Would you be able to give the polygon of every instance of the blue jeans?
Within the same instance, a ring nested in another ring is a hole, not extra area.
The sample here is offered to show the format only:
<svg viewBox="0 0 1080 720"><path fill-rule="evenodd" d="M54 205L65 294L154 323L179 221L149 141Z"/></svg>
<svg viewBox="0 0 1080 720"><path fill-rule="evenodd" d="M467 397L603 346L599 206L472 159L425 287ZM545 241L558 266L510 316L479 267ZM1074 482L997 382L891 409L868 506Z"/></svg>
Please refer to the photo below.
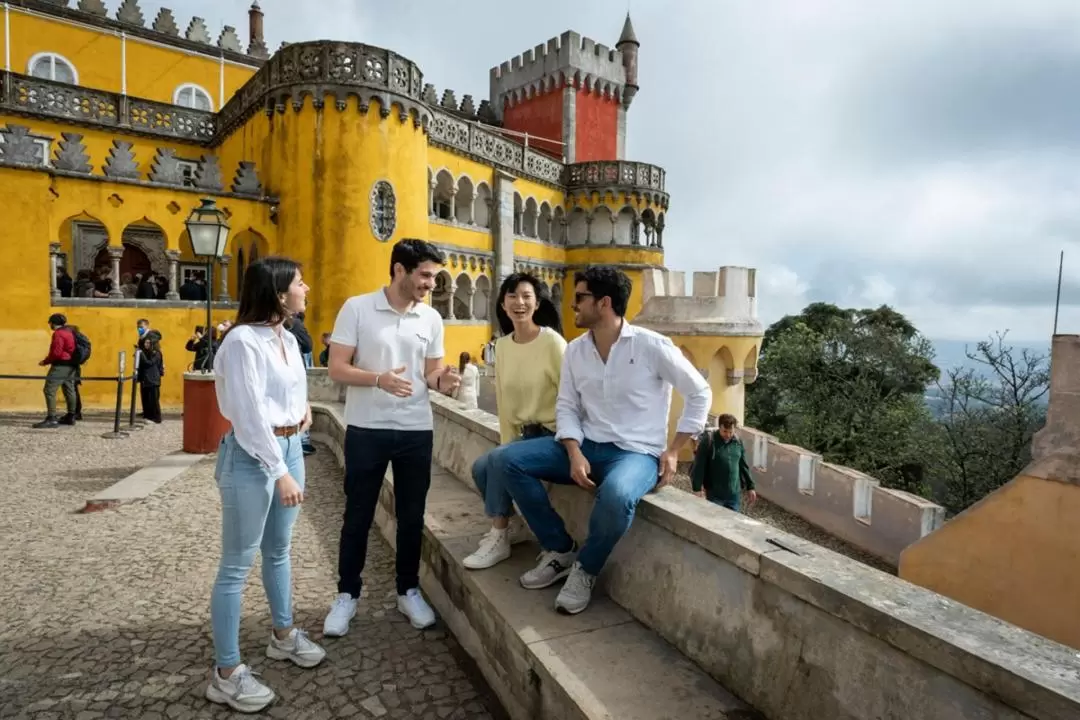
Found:
<svg viewBox="0 0 1080 720"><path fill-rule="evenodd" d="M741 503L741 499L737 494L735 497L728 499L706 493L706 499L710 502L726 508L736 512L740 512Z"/></svg>
<svg viewBox="0 0 1080 720"><path fill-rule="evenodd" d="M596 443L586 439L580 447L590 464L592 478L597 487L595 502L589 521L588 537L578 557L583 569L592 576L599 574L616 544L630 528L638 502L658 483L658 459L650 455L623 450L612 443ZM516 442L506 446L492 457L489 472L501 475L503 483L545 551L567 552L574 546L573 538L567 533L563 520L553 508L541 479L560 484L574 484L569 475L569 458L564 446L550 436Z"/></svg>
<svg viewBox="0 0 1080 720"><path fill-rule="evenodd" d="M502 474L492 470L492 458L509 446L509 444L496 447L476 460L472 467L472 477L484 500L485 515L493 518L498 517L509 518L514 514L513 499L507 490ZM519 442L518 438L510 442Z"/></svg>
<svg viewBox="0 0 1080 720"><path fill-rule="evenodd" d="M293 526L300 510L300 506L288 507L282 506L276 487L276 479L270 477L258 462L242 449L230 430L219 445L216 473L222 504L222 555L211 599L211 618L217 666L228 668L240 664L239 633L242 591L258 550L262 550L262 577L275 628L284 629L292 626L290 546ZM303 489L305 483L305 469L299 437L277 438L290 473Z"/></svg>

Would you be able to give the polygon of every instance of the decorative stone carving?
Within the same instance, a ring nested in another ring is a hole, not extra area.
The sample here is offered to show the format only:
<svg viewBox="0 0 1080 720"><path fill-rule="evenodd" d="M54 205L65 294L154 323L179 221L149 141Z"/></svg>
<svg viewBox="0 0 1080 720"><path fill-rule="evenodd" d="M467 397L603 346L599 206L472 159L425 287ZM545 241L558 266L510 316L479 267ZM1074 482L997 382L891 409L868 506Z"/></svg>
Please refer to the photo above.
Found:
<svg viewBox="0 0 1080 720"><path fill-rule="evenodd" d="M31 135L29 129L25 126L9 124L4 130L0 130L0 134L5 140L0 146L0 159L5 163L33 165L38 165L38 147Z"/></svg>
<svg viewBox="0 0 1080 720"><path fill-rule="evenodd" d="M165 251L168 264L168 271L169 289L166 295L166 300L179 300L180 298L178 291L178 264L181 257L180 251L171 249Z"/></svg>
<svg viewBox="0 0 1080 720"><path fill-rule="evenodd" d="M175 151L167 148L158 148L153 160L149 177L149 181L179 186L184 186L184 176L178 160L175 156Z"/></svg>
<svg viewBox="0 0 1080 720"><path fill-rule="evenodd" d="M262 191L262 187L257 172L255 162L240 162L238 169L231 187L232 191L237 194L254 195L260 195Z"/></svg>
<svg viewBox="0 0 1080 720"><path fill-rule="evenodd" d="M111 264L111 271L112 287L108 294L109 298L118 299L122 299L124 295L121 289L121 279L120 266L124 251L124 247L110 245L107 249Z"/></svg>
<svg viewBox="0 0 1080 720"><path fill-rule="evenodd" d="M107 9L102 0L79 0L79 3L77 7L78 10L102 17L107 17Z"/></svg>
<svg viewBox="0 0 1080 720"><path fill-rule="evenodd" d="M49 4L64 8L68 7L69 0L44 0Z"/></svg>
<svg viewBox="0 0 1080 720"><path fill-rule="evenodd" d="M477 114L478 118L482 121L492 124L498 123L498 119L490 103L490 101L485 99L481 101Z"/></svg>
<svg viewBox="0 0 1080 720"><path fill-rule="evenodd" d="M92 166L89 162L90 158L82 141L82 134L63 132L54 164L56 169L88 174L92 172Z"/></svg>
<svg viewBox="0 0 1080 720"><path fill-rule="evenodd" d="M163 135L207 141L214 137L216 126L214 114L196 110L142 100L131 100L129 118L132 127L157 133Z"/></svg>
<svg viewBox="0 0 1080 720"><path fill-rule="evenodd" d="M434 85L429 83L424 85L422 96L423 101L433 106L438 105L438 97Z"/></svg>
<svg viewBox="0 0 1080 720"><path fill-rule="evenodd" d="M442 97L441 106L446 109L451 110L457 110L457 103L454 92L449 89L445 89Z"/></svg>
<svg viewBox="0 0 1080 720"><path fill-rule="evenodd" d="M225 25L217 43L219 48L239 53L243 52L240 40L236 33L235 27Z"/></svg>
<svg viewBox="0 0 1080 720"><path fill-rule="evenodd" d="M396 199L392 185L384 180L380 180L375 183L370 196L370 218L372 233L379 241L388 241L393 235L396 225Z"/></svg>
<svg viewBox="0 0 1080 720"><path fill-rule="evenodd" d="M205 24L204 19L196 16L192 18L185 35L186 39L195 42L207 44L211 44L211 36Z"/></svg>
<svg viewBox="0 0 1080 720"><path fill-rule="evenodd" d="M114 140L107 157L104 168L104 174L109 177L117 178L140 179L140 174L139 168L134 156L132 143L127 141Z"/></svg>
<svg viewBox="0 0 1080 720"><path fill-rule="evenodd" d="M179 35L179 29L177 25L173 14L171 10L167 8L161 8L153 23L152 29L158 32L178 37Z"/></svg>
<svg viewBox="0 0 1080 720"><path fill-rule="evenodd" d="M652 204L666 210L669 202L669 197L665 190L665 170L650 164L625 161L596 161L566 165L563 181L568 191L590 195L595 191L603 195L611 192L617 199L621 193L632 193L647 200Z"/></svg>
<svg viewBox="0 0 1080 720"><path fill-rule="evenodd" d="M460 108L460 113L475 117L476 113L474 102L472 95L464 95Z"/></svg>
<svg viewBox="0 0 1080 720"><path fill-rule="evenodd" d="M118 9L116 17L118 21L134 25L141 27L145 27L145 21L137 0L123 0Z"/></svg>
<svg viewBox="0 0 1080 720"><path fill-rule="evenodd" d="M214 191L220 191L224 188L220 165L217 156L210 154L204 154L195 172L195 184L197 188Z"/></svg>

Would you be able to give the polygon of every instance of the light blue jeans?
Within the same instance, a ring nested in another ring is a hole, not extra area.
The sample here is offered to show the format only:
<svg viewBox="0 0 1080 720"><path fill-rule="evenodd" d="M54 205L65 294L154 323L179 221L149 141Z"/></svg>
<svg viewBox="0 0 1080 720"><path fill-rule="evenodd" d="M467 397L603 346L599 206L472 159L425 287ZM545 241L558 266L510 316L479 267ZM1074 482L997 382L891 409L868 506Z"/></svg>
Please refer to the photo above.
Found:
<svg viewBox="0 0 1080 720"><path fill-rule="evenodd" d="M478 458L474 463L471 471L474 482L484 500L485 515L492 518L498 517L509 518L514 514L513 499L506 489L501 474L492 471L492 459L510 444L497 446L487 453ZM515 438L511 443L520 441Z"/></svg>
<svg viewBox="0 0 1080 720"><path fill-rule="evenodd" d="M616 544L630 528L638 503L658 482L658 457L624 450L611 443L598 443L585 439L580 448L591 466L591 478L597 487L594 506L590 516L587 539L578 556L583 569L592 576L599 574ZM563 520L553 508L541 479L560 484L574 484L569 475L569 458L564 446L550 436L516 442L505 446L492 457L488 475L497 474L545 551L567 552L574 546L573 538L567 533Z"/></svg>
<svg viewBox="0 0 1080 720"><path fill-rule="evenodd" d="M217 666L228 668L240 664L239 633L242 591L258 550L262 550L262 579L275 628L284 629L292 626L290 546L293 526L301 508L282 506L275 482L255 459L242 449L230 430L219 445L216 472L222 507L222 555L211 599L211 618ZM290 473L303 489L305 483L305 469L299 436L277 438Z"/></svg>

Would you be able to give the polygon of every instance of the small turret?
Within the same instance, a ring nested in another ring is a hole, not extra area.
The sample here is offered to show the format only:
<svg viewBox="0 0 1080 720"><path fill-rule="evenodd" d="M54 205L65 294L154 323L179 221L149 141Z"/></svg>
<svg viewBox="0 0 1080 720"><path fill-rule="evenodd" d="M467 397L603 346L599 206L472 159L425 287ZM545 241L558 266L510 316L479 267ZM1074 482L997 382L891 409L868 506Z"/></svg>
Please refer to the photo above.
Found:
<svg viewBox="0 0 1080 720"><path fill-rule="evenodd" d="M620 37L615 48L622 53L622 60L625 71L626 82L622 98L623 107L628 109L639 88L637 67L639 44L634 31L630 16L628 11Z"/></svg>
<svg viewBox="0 0 1080 720"><path fill-rule="evenodd" d="M254 0L249 10L249 41L248 54L254 57L261 58L265 58L269 57L268 49L265 43L263 25L264 15L259 4L258 0Z"/></svg>

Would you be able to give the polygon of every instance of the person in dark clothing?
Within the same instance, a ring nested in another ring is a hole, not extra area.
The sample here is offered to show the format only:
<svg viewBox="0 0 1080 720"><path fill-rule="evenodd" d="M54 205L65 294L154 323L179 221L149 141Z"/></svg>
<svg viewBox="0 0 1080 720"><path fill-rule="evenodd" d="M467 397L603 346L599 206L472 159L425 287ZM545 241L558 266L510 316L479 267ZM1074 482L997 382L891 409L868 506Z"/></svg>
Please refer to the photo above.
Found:
<svg viewBox="0 0 1080 720"><path fill-rule="evenodd" d="M199 327L186 344L186 350L195 354L192 369L196 371L211 371L210 360L210 353L211 343L215 356L220 345L218 328L213 326L208 334L203 327Z"/></svg>
<svg viewBox="0 0 1080 720"><path fill-rule="evenodd" d="M180 299L186 301L199 301L200 299L205 301L205 297L202 293L202 289L193 276L189 276L179 288Z"/></svg>
<svg viewBox="0 0 1080 720"><path fill-rule="evenodd" d="M691 472L692 490L700 497L704 497L713 503L737 512L740 510L742 491L746 492L748 503L753 504L757 498L754 482L745 455L745 450L741 440L735 434L737 419L729 414L723 414L718 419L718 428L714 431L706 431L698 444Z"/></svg>
<svg viewBox="0 0 1080 720"><path fill-rule="evenodd" d="M149 271L143 278L139 284L136 293L136 299L157 299L157 290L154 273Z"/></svg>
<svg viewBox="0 0 1080 720"><path fill-rule="evenodd" d="M313 340L304 323L305 313L300 312L293 316L292 323L288 328L296 339L306 367L312 367ZM310 430L303 432L301 439L303 455L313 455L317 449L310 443Z"/></svg>
<svg viewBox="0 0 1080 720"><path fill-rule="evenodd" d="M149 421L160 424L162 420L160 401L160 388L164 372L163 356L160 347L160 334L152 330L141 340L141 355L138 376L143 413L143 417Z"/></svg>
<svg viewBox="0 0 1080 720"><path fill-rule="evenodd" d="M76 403L74 418L77 422L83 420L83 405L81 397L81 365L75 365L75 375L73 383L75 391ZM79 327L72 325L67 326L75 333L80 332Z"/></svg>
<svg viewBox="0 0 1080 720"><path fill-rule="evenodd" d="M67 318L62 314L56 313L49 317L48 323L53 335L48 354L38 365L49 367L43 390L47 407L47 415L45 420L32 426L38 429L55 428L61 425L74 425L77 408L75 387L74 383L77 371L77 364L74 360L75 346L75 337L73 331L67 325ZM61 418L57 418L56 399L58 389L62 390L68 413Z"/></svg>
<svg viewBox="0 0 1080 720"><path fill-rule="evenodd" d="M319 356L319 367L328 367L329 361L329 348L331 340L331 333L323 333L321 337L321 341L324 347Z"/></svg>
<svg viewBox="0 0 1080 720"><path fill-rule="evenodd" d="M71 277L65 268L57 268L57 288L61 296L67 298L72 296L74 283Z"/></svg>
<svg viewBox="0 0 1080 720"><path fill-rule="evenodd" d="M89 270L80 270L77 274L73 288L73 296L80 298L88 298L95 297L95 287Z"/></svg>

